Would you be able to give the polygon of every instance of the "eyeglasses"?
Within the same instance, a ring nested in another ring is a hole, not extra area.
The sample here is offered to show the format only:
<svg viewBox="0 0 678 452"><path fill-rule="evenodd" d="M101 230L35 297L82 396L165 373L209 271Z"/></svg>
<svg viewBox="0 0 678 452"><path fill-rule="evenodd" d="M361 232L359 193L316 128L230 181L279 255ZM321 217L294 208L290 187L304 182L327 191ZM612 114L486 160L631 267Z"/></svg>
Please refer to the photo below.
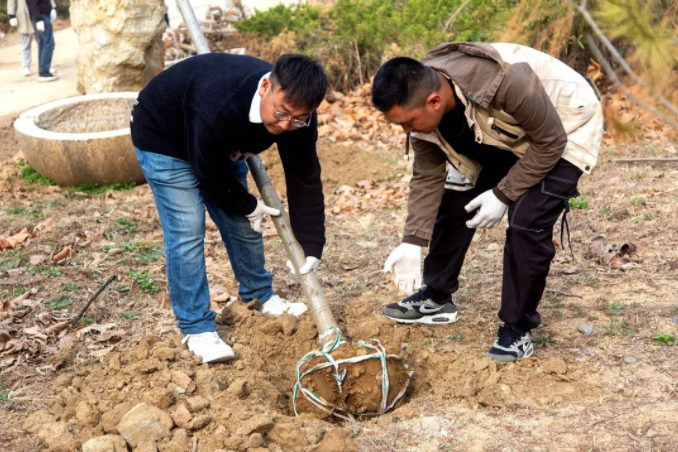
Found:
<svg viewBox="0 0 678 452"><path fill-rule="evenodd" d="M291 126L298 128L305 127L310 125L311 118L310 117L305 121L293 118L291 116L285 115L279 112L274 110L273 113L273 117L278 121L289 121Z"/></svg>
<svg viewBox="0 0 678 452"><path fill-rule="evenodd" d="M273 101L273 96L271 91L271 103L273 107L273 112L272 114L275 120L283 122L289 121L291 126L297 128L306 127L310 125L311 120L311 116L305 121L300 120L284 114L280 112L275 109L276 107Z"/></svg>

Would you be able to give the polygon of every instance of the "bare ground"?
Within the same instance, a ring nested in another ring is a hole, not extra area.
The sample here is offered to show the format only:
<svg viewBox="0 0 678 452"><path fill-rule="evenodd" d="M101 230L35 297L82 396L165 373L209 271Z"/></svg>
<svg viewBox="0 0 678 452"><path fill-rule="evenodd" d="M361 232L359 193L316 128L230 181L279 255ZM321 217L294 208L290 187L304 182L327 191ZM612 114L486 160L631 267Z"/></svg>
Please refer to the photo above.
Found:
<svg viewBox="0 0 678 452"><path fill-rule="evenodd" d="M600 166L580 186L583 202L569 216L575 260L560 248L548 281L548 289L580 295L574 298L549 291L540 306L544 324L534 332L538 345L534 358L511 364L496 364L483 357L495 338L500 288L503 226L478 234L468 254L457 299L462 320L451 326L395 326L380 316L381 305L398 299L381 272L383 261L398 241L404 218L404 198L383 190L366 197L366 184L351 183L352 193L337 185L328 185L328 241L320 273L327 297L345 334L353 339L378 338L388 346L407 344L404 357L416 373L406 402L385 416L350 426L291 417L288 406L296 361L316 344L310 316L291 326L291 319L273 320L240 308L218 327L221 335L235 347L240 359L231 365L199 366L182 350L166 298L161 231L147 186L104 194L84 194L37 184L29 185L19 176L20 168L8 160L0 168L0 235L8 236L26 227L34 234L18 249L0 253L3 303L30 289L37 289L23 315L2 321L15 337L27 339L18 362L0 371L0 446L6 451L40 450L37 437L21 429L28 415L44 408L64 422L78 443L109 428L104 415L122 404L150 401L171 413L197 394L212 403L201 413L211 419L204 428L185 427L202 451L222 449L246 450L237 433L256 414L270 417L276 426L263 436L265 450L352 450L351 440L363 451L673 451L678 440L678 348L654 340L678 335L678 166L616 163L609 160L623 154L647 155L649 145L606 148ZM61 342L52 337L39 341L26 332L45 312L57 320L72 317L108 275L120 276L87 312L87 323L115 323L122 336L119 342L94 340L92 335ZM586 256L589 240L602 233L612 243L631 242L637 246L641 266L625 270L608 268ZM286 273L284 248L271 230L265 238L268 262L278 292L290 298L302 298L300 286ZM210 282L232 293L235 282L217 232L208 227L207 263ZM406 169L393 163L400 154L366 150L365 160L385 163L385 168L367 179L399 181ZM173 374L180 371L192 378L193 390L176 392ZM69 244L76 255L56 265L47 261ZM34 226L48 218L57 220L51 230L33 232ZM595 325L592 335L581 334L576 328L583 323ZM45 255L46 262L30 265L31 256ZM382 204L371 202L377 195L394 198ZM346 155L341 144L327 155ZM345 203L350 196L362 198L362 203ZM146 270L150 280L139 277Z"/></svg>

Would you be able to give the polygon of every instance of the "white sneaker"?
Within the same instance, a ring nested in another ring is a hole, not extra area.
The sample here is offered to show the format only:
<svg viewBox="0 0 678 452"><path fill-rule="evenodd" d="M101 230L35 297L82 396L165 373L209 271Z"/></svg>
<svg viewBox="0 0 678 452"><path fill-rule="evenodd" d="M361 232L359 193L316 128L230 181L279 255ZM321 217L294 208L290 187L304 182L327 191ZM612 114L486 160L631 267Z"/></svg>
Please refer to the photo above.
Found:
<svg viewBox="0 0 678 452"><path fill-rule="evenodd" d="M263 314L275 316L279 316L286 312L291 315L299 316L308 311L308 307L303 303L290 303L288 300L284 299L277 295L273 295L270 299L263 303L261 311Z"/></svg>
<svg viewBox="0 0 678 452"><path fill-rule="evenodd" d="M203 363L208 363L226 361L235 358L235 354L232 348L221 339L216 332L207 332L196 334L186 334L182 340L182 344L187 345L188 349L196 355L202 357Z"/></svg>
<svg viewBox="0 0 678 452"><path fill-rule="evenodd" d="M31 72L30 67L24 67L23 70L23 76L30 76L31 74Z"/></svg>

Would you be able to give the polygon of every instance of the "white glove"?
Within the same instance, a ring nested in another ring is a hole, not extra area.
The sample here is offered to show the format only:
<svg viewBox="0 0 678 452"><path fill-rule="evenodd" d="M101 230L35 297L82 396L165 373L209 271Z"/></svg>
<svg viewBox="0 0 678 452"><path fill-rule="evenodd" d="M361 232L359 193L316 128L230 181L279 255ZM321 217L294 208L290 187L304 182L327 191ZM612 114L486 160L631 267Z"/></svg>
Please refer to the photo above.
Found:
<svg viewBox="0 0 678 452"><path fill-rule="evenodd" d="M50 13L50 20L52 21L56 20L57 16L57 12L56 9L52 9Z"/></svg>
<svg viewBox="0 0 678 452"><path fill-rule="evenodd" d="M18 26L18 22L17 18L12 18L8 20L11 27L16 27Z"/></svg>
<svg viewBox="0 0 678 452"><path fill-rule="evenodd" d="M277 209L269 207L259 200L257 200L257 205L254 211L246 216L250 222L252 229L256 232L262 232L261 224L266 214L273 216L279 216L281 212Z"/></svg>
<svg viewBox="0 0 678 452"><path fill-rule="evenodd" d="M492 190L488 190L475 198L465 206L465 211L470 212L479 208L478 213L470 220L466 222L467 228L491 228L496 226L501 220L508 209L508 205L499 200L494 194Z"/></svg>
<svg viewBox="0 0 678 452"><path fill-rule="evenodd" d="M421 287L421 271L422 247L420 246L408 243L402 243L392 251L385 262L384 269L384 273L391 273L399 292L408 295Z"/></svg>
<svg viewBox="0 0 678 452"><path fill-rule="evenodd" d="M45 25L44 21L38 21L36 24L36 28L38 32L45 32Z"/></svg>
<svg viewBox="0 0 678 452"><path fill-rule="evenodd" d="M307 274L318 269L320 262L320 260L312 256L307 256L305 263L299 270L301 275ZM293 265L289 259L285 265L290 269L291 273L297 275Z"/></svg>

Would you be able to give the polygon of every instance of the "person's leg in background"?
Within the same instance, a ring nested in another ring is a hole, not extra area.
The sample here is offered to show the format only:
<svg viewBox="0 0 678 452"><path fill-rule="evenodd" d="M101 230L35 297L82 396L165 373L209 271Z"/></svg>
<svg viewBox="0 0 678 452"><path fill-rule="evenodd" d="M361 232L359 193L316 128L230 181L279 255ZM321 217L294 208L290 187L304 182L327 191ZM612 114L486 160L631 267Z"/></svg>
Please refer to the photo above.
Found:
<svg viewBox="0 0 678 452"><path fill-rule="evenodd" d="M198 186L198 182L189 163L179 159L136 149L137 158L153 193L162 229L165 244L167 280L171 304L178 321L178 325L190 350L203 358L203 362L211 362L234 358L233 351L216 335L215 312L209 310L210 298L204 258L205 208L201 191Z"/></svg>
<svg viewBox="0 0 678 452"><path fill-rule="evenodd" d="M49 81L56 80L56 77L50 73L51 63L55 46L53 30L50 18L48 14L42 14L40 20L44 23L45 31L41 32L37 30L37 21L33 20L34 27L36 27L36 34L38 42L38 51L39 81Z"/></svg>
<svg viewBox="0 0 678 452"><path fill-rule="evenodd" d="M23 76L31 76L30 68L32 61L32 55L31 48L34 35L22 33L21 36L21 49L23 72Z"/></svg>

